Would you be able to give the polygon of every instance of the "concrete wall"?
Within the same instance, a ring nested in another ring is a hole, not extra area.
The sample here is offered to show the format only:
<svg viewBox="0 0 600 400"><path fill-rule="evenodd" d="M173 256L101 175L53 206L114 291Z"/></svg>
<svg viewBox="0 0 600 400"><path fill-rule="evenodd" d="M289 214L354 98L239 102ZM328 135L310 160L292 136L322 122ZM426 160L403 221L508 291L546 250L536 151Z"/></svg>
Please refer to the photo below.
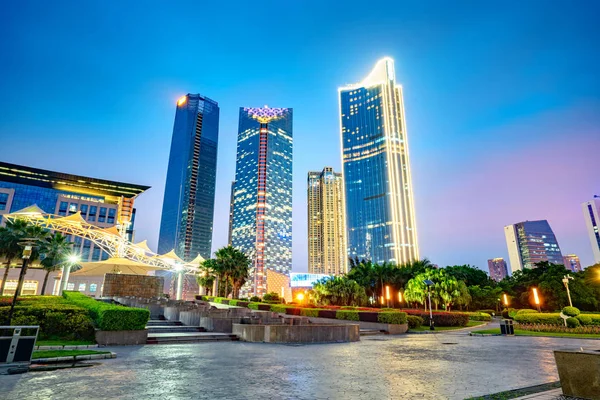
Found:
<svg viewBox="0 0 600 400"><path fill-rule="evenodd" d="M232 333L238 336L241 340L251 342L282 343L321 343L344 342L352 342L360 340L360 330L358 324L349 324L327 325L322 324L300 325L255 325L233 324Z"/></svg>
<svg viewBox="0 0 600 400"><path fill-rule="evenodd" d="M555 359L562 389L564 395L572 397L585 399L600 400L600 354L595 350L570 351L566 350L559 350L554 352Z"/></svg>
<svg viewBox="0 0 600 400"><path fill-rule="evenodd" d="M344 320L323 318L309 317L310 322L317 324L322 323L329 324L359 324L361 330L362 329L375 330L384 331L390 334L402 334L408 332L408 324L390 324L370 322Z"/></svg>
<svg viewBox="0 0 600 400"><path fill-rule="evenodd" d="M96 342L100 345L133 345L146 344L148 334L148 330L139 330L117 331L107 331L97 330L95 336Z"/></svg>

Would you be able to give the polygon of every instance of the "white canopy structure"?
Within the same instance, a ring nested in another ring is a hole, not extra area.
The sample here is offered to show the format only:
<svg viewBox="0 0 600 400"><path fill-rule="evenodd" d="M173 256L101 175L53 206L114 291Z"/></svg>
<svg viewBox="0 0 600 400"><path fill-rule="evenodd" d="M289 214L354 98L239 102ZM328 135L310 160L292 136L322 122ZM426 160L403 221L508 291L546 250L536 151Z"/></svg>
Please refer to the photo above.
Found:
<svg viewBox="0 0 600 400"><path fill-rule="evenodd" d="M108 273L119 273L133 275L147 275L147 273L162 268L131 260L123 258L114 257L103 261L91 262L81 262L82 269L72 273L71 276L102 276Z"/></svg>

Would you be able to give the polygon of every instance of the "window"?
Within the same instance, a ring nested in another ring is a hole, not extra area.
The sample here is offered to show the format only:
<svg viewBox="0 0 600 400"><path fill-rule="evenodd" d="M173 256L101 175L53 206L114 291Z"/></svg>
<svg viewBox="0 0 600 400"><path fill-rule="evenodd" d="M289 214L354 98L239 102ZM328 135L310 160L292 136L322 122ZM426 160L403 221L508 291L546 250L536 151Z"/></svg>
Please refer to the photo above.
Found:
<svg viewBox="0 0 600 400"><path fill-rule="evenodd" d="M81 292L86 290L86 283L80 283L78 287L78 291L80 291Z"/></svg>
<svg viewBox="0 0 600 400"><path fill-rule="evenodd" d="M69 213L71 214L77 212L78 205L75 203L71 203L69 206Z"/></svg>
<svg viewBox="0 0 600 400"><path fill-rule="evenodd" d="M61 202L59 208L59 212L57 213L61 216L65 216L67 211L68 206L68 202Z"/></svg>
<svg viewBox="0 0 600 400"><path fill-rule="evenodd" d="M23 284L21 291L21 295L37 295L38 281L33 281L25 280ZM18 283L18 281L14 280L7 280L4 290L3 295L7 296L8 295L14 296L15 291Z"/></svg>
<svg viewBox="0 0 600 400"><path fill-rule="evenodd" d="M98 222L102 222L102 223L106 221L106 217L107 209L108 208L102 207L101 206L100 211L98 218Z"/></svg>
<svg viewBox="0 0 600 400"><path fill-rule="evenodd" d="M88 217L88 221L93 222L96 220L97 206L90 206Z"/></svg>
<svg viewBox="0 0 600 400"><path fill-rule="evenodd" d="M88 205L86 204L82 204L80 207L81 214L84 216L87 214L88 209Z"/></svg>
<svg viewBox="0 0 600 400"><path fill-rule="evenodd" d="M93 283L91 285L90 283L89 290L90 292L95 293L97 289L97 284Z"/></svg>
<svg viewBox="0 0 600 400"><path fill-rule="evenodd" d="M8 202L8 193L0 193L0 211L3 210L5 210Z"/></svg>
<svg viewBox="0 0 600 400"><path fill-rule="evenodd" d="M108 210L108 214L107 223L112 224L116 223L115 222L116 210L117 209L111 208Z"/></svg>
<svg viewBox="0 0 600 400"><path fill-rule="evenodd" d="M67 290L72 290L70 291L74 290L75 284L73 283L68 283L67 286Z"/></svg>

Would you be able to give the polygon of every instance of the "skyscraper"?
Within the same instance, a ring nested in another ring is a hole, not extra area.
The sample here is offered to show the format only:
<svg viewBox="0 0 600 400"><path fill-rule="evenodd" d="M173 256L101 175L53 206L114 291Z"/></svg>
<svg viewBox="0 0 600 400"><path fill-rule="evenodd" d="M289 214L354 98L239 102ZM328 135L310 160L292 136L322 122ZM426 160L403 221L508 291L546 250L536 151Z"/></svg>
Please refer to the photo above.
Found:
<svg viewBox="0 0 600 400"><path fill-rule="evenodd" d="M489 274L492 279L498 282L502 280L508 276L508 270L506 261L502 258L495 258L493 259L488 259L488 264Z"/></svg>
<svg viewBox="0 0 600 400"><path fill-rule="evenodd" d="M232 242L233 217L234 194L235 185L235 181L232 181L231 184L230 193L229 214L229 218L228 223L229 221L228 232L228 245L231 246Z"/></svg>
<svg viewBox="0 0 600 400"><path fill-rule="evenodd" d="M549 224L546 220L541 220L537 221L528 221L506 226L504 229L508 249L511 271L513 272L527 268L535 268L536 263L545 261L559 265L563 264L563 260L561 252L555 236Z"/></svg>
<svg viewBox="0 0 600 400"><path fill-rule="evenodd" d="M586 226L590 240L594 257L594 263L600 263L600 198L595 197L593 200L583 203L582 205Z"/></svg>
<svg viewBox="0 0 600 400"><path fill-rule="evenodd" d="M582 269L580 261L578 256L574 254L570 254L570 255L563 256L563 258L564 264L566 269L573 272L578 272L582 271Z"/></svg>
<svg viewBox="0 0 600 400"><path fill-rule="evenodd" d="M174 249L178 256L190 262L199 254L205 258L210 258L211 252L218 140L219 107L216 102L199 94L189 94L180 98L177 103L165 189L158 248L158 253L165 253Z"/></svg>
<svg viewBox="0 0 600 400"><path fill-rule="evenodd" d="M235 181L234 185L232 246L241 250L252 259L250 278L243 289L243 293L261 296L266 292L266 269L288 275L292 266L292 155L293 151L292 124L293 110L289 108L265 108L240 108Z"/></svg>
<svg viewBox="0 0 600 400"><path fill-rule="evenodd" d="M318 274L337 275L347 273L347 253L345 241L346 230L343 197L343 185L341 173L335 173L331 167L326 167L320 172L308 172L308 187L307 191L308 201L308 248L309 260L308 271L312 274Z"/></svg>
<svg viewBox="0 0 600 400"><path fill-rule="evenodd" d="M348 256L368 259L376 263L389 262L400 264L419 258L415 215L402 87L396 83L393 59L385 58L377 62L372 71L362 82L339 89L342 156L347 225Z"/></svg>

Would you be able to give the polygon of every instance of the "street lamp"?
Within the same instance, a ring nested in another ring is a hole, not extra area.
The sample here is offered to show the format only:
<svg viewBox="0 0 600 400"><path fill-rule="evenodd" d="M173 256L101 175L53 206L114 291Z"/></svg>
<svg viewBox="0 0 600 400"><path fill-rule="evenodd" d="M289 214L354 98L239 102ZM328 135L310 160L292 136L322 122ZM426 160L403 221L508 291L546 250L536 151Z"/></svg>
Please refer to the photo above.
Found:
<svg viewBox="0 0 600 400"><path fill-rule="evenodd" d="M22 257L23 261L17 284L9 312L8 317L8 325L11 325L12 318L17 299L20 292L22 288L28 265L28 263L35 248L37 247L38 239L34 238L27 238L17 244L23 248Z"/></svg>
<svg viewBox="0 0 600 400"><path fill-rule="evenodd" d="M388 285L387 284L385 288L386 290L386 294L387 306L389 309L389 301L391 297L390 296L390 289Z"/></svg>
<svg viewBox="0 0 600 400"><path fill-rule="evenodd" d="M63 290L68 290L68 284L70 273L72 266L77 264L80 262L80 258L78 254L73 253L68 256L66 261L63 266L61 277L61 281L59 284L59 291L58 295L61 295Z"/></svg>
<svg viewBox="0 0 600 400"><path fill-rule="evenodd" d="M503 302L505 307L508 308L509 304L508 297L506 293L504 293L503 296Z"/></svg>
<svg viewBox="0 0 600 400"><path fill-rule="evenodd" d="M403 300L402 296L402 292L400 290L398 293L399 307L402 308L402 300Z"/></svg>
<svg viewBox="0 0 600 400"><path fill-rule="evenodd" d="M430 318L430 330L434 331L434 323L432 315L432 311L431 294L431 286L435 285L434 284L434 282L430 280L426 280L422 281L427 285L428 289L429 304Z"/></svg>
<svg viewBox="0 0 600 400"><path fill-rule="evenodd" d="M297 299L300 303L300 305L303 305L304 295L303 293L298 293L296 297Z"/></svg>
<svg viewBox="0 0 600 400"><path fill-rule="evenodd" d="M534 302L536 305L539 313L540 312L541 312L540 304L540 300L538 294L537 288L533 287L532 290L534 298Z"/></svg>
<svg viewBox="0 0 600 400"><path fill-rule="evenodd" d="M569 275L565 275L562 281L566 288L567 293L569 302L569 304L572 308L572 303L570 293L568 281L574 279L573 277Z"/></svg>

